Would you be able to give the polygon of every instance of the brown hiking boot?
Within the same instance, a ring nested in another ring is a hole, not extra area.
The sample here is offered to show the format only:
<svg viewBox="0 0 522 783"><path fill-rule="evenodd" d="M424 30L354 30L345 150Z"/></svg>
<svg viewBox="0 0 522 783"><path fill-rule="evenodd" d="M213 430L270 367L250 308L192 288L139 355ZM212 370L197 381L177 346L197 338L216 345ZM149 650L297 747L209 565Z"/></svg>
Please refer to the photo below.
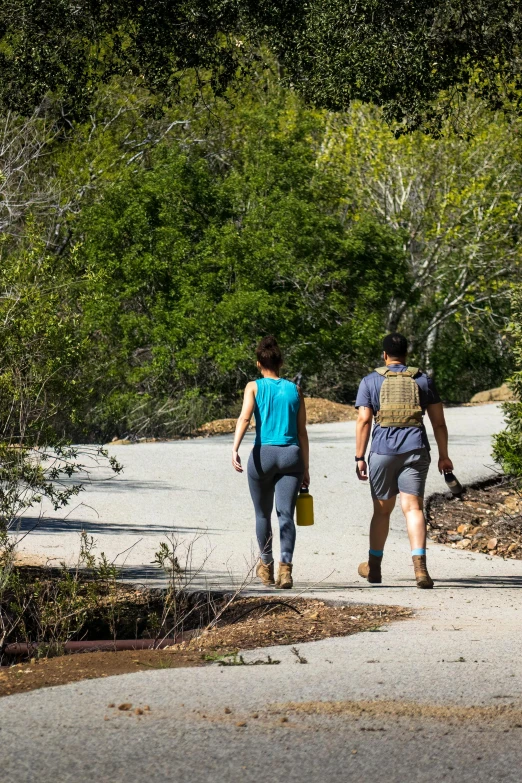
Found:
<svg viewBox="0 0 522 783"><path fill-rule="evenodd" d="M277 576L276 587L282 589L290 589L293 587L292 570L292 564L286 563L280 563L279 565L278 578Z"/></svg>
<svg viewBox="0 0 522 783"><path fill-rule="evenodd" d="M412 556L412 557L417 587L421 589L433 589L434 583L429 574L427 568L425 555L419 556Z"/></svg>
<svg viewBox="0 0 522 783"><path fill-rule="evenodd" d="M274 573L274 564L273 560L270 564L266 564L260 559L257 565L256 570L256 576L261 579L261 580L265 586L272 586L275 584Z"/></svg>
<svg viewBox="0 0 522 783"><path fill-rule="evenodd" d="M382 581L381 568L382 558L371 554L369 554L369 558L367 562L361 563L358 568L358 574L372 584L380 584Z"/></svg>

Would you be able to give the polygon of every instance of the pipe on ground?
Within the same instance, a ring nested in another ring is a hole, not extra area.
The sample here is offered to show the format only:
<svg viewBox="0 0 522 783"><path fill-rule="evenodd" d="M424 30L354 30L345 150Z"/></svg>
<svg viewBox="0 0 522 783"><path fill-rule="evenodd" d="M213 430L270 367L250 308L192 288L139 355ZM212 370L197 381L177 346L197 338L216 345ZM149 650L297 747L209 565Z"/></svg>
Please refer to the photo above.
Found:
<svg viewBox="0 0 522 783"><path fill-rule="evenodd" d="M161 640L146 639L116 640L97 640L69 641L64 644L64 652L70 653L106 651L143 650L162 649L179 643L192 637L196 633L194 632L186 632L173 638L165 638ZM12 656L21 656L28 655L37 651L39 645L35 643L13 643L6 645L3 651L5 655Z"/></svg>

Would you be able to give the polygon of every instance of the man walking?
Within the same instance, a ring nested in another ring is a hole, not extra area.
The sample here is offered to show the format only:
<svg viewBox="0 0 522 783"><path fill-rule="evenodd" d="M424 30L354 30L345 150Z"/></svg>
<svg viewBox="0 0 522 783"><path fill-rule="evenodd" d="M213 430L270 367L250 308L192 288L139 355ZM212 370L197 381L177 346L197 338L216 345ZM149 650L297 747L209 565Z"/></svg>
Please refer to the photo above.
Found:
<svg viewBox="0 0 522 783"><path fill-rule="evenodd" d="M379 368L364 378L360 384L355 405L358 410L356 429L356 461L358 478L363 481L370 480L374 509L370 527L370 545L368 561L359 566L358 573L372 583L382 583L381 566L385 543L388 535L390 516L399 493L406 521L417 585L420 589L433 588L433 583L426 566L426 524L423 507L425 485L430 462L430 448L422 416L427 412L432 425L439 452L438 467L440 473L454 470L448 455L448 433L442 404L433 382L426 374L406 363L407 339L399 333L391 333L383 339L383 357L386 367ZM365 456L374 417L371 448L368 463Z"/></svg>

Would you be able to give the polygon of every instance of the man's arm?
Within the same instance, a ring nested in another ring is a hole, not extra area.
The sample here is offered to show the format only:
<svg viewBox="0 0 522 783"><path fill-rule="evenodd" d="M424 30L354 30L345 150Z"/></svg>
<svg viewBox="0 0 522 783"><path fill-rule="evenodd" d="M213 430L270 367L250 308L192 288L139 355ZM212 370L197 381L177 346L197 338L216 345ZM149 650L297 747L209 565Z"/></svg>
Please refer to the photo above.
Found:
<svg viewBox="0 0 522 783"><path fill-rule="evenodd" d="M370 436L373 417L373 411L371 407L361 406L358 409L358 417L356 425L356 457L364 457L366 452ZM362 459L357 462L357 475L360 481L368 481L368 472L366 459Z"/></svg>
<svg viewBox="0 0 522 783"><path fill-rule="evenodd" d="M439 456L438 463L438 468L440 473L453 471L453 464L448 455L448 431L445 419L444 411L442 403L435 403L427 406L426 411L433 427L434 436L438 447Z"/></svg>

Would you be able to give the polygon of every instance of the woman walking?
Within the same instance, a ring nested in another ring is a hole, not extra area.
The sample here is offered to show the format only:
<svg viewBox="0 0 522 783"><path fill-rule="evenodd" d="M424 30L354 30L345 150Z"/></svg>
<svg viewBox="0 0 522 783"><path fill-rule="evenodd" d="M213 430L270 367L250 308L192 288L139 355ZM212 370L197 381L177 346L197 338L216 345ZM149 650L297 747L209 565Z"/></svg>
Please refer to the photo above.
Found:
<svg viewBox="0 0 522 783"><path fill-rule="evenodd" d="M292 561L296 535L294 519L295 506L300 487L309 485L309 447L306 426L306 412L304 399L300 388L292 382L279 377L283 359L281 351L275 338L269 335L261 340L256 351L257 363L262 379L248 383L245 389L243 406L236 427L233 449L232 464L236 471L243 472L238 450L254 412L256 425L255 443L248 462L247 472L250 491L255 510L257 539L260 551L260 559L256 568L256 575L266 584L288 589L293 586L292 573ZM280 531L280 561L278 577L274 579L271 518L274 496Z"/></svg>

